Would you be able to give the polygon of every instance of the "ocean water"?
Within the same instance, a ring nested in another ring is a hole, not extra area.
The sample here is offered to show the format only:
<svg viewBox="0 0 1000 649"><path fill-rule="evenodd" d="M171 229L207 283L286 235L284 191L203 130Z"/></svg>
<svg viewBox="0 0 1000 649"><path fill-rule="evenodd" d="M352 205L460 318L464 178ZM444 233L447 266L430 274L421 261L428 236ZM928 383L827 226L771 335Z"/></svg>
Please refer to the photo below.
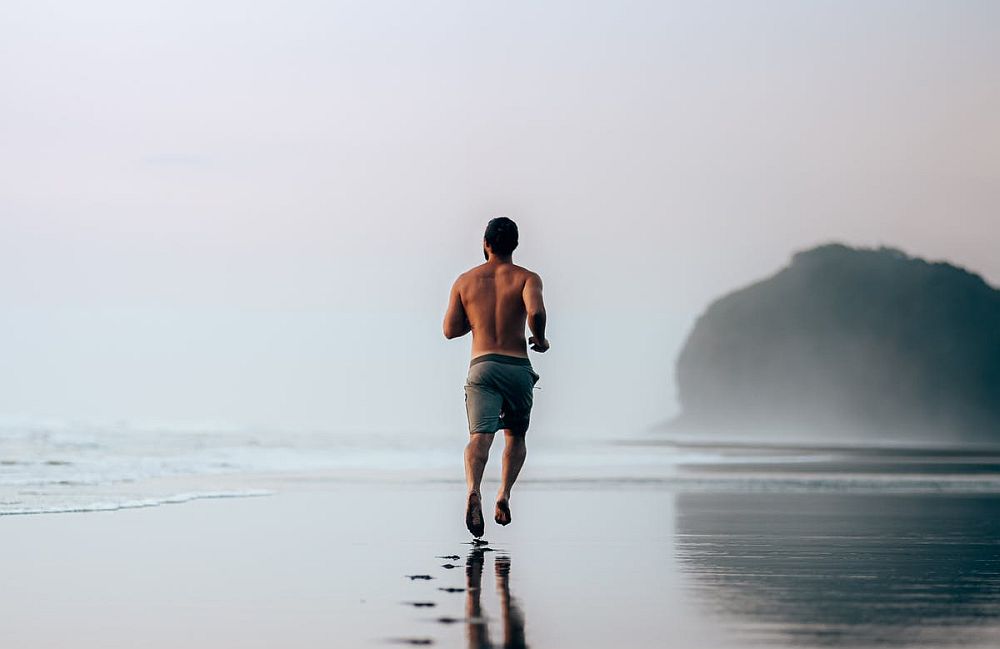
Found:
<svg viewBox="0 0 1000 649"><path fill-rule="evenodd" d="M181 428L53 422L6 421L0 424L0 515L101 511L179 503L197 499L260 496L272 494L271 483L290 476L335 475L343 479L377 479L381 476L424 476L447 464L442 445L419 448L414 444L408 446L392 436L335 434L253 432L215 428Z"/></svg>
<svg viewBox="0 0 1000 649"><path fill-rule="evenodd" d="M259 431L203 427L181 428L7 420L0 422L0 515L94 511L171 504L204 498L265 496L296 479L399 482L462 482L463 435L441 437L408 431L396 434ZM948 493L977 494L1000 493L1000 451L984 449L824 446L813 445L677 442L644 433L617 440L531 439L531 457L521 481L543 487L633 487L666 488L680 492ZM498 467L491 466L486 477L496 476Z"/></svg>

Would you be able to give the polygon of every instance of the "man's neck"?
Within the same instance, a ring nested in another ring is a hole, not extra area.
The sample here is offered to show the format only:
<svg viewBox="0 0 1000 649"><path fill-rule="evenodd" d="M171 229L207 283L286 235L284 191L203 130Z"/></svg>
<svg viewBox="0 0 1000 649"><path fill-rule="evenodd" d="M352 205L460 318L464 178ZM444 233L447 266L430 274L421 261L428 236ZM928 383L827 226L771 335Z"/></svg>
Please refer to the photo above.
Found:
<svg viewBox="0 0 1000 649"><path fill-rule="evenodd" d="M512 255L500 256L502 255L491 254L486 262L489 264L513 264Z"/></svg>

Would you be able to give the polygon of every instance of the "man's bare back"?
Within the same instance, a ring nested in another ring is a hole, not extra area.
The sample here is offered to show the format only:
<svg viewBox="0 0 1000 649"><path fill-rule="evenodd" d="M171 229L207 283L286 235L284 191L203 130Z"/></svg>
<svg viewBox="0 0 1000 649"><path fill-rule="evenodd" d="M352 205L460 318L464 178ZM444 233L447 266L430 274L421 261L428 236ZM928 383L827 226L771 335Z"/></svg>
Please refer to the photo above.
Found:
<svg viewBox="0 0 1000 649"><path fill-rule="evenodd" d="M487 262L461 274L452 287L443 326L444 335L450 339L473 332L472 359L465 387L470 439L464 454L468 492L466 502L466 526L475 537L482 537L484 530L480 486L490 447L497 430L503 430L505 447L494 519L500 526L511 523L510 493L526 457L525 437L528 429L533 401L533 388L539 377L528 359L527 349L542 353L550 348L545 336L546 314L542 297L542 282L538 275L513 263L512 254L518 243L517 225L505 217L497 217L487 225L482 246ZM525 340L526 324L532 335Z"/></svg>
<svg viewBox="0 0 1000 649"><path fill-rule="evenodd" d="M451 338L473 332L472 357L490 353L498 353L527 358L526 322L532 325L532 350L545 351L548 347L544 337L544 325L545 313L542 298L542 282L538 275L507 260L502 260L494 256L488 261L460 275L453 286L444 326L446 337Z"/></svg>

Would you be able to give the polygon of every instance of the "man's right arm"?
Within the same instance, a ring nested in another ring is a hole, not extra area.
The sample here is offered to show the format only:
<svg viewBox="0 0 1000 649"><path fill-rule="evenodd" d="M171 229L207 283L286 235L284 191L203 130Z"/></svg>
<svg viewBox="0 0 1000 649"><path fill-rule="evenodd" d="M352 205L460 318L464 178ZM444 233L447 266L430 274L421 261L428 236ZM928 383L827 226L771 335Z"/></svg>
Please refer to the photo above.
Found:
<svg viewBox="0 0 1000 649"><path fill-rule="evenodd" d="M443 332L446 338L451 339L463 336L471 331L471 327L462 301L459 286L459 280L456 280L451 290L449 299L449 303L443 324Z"/></svg>
<svg viewBox="0 0 1000 649"><path fill-rule="evenodd" d="M549 349L549 343L545 337L546 315L542 294L542 280L536 273L530 273L526 281L522 294L527 316L527 325L532 334L527 341L533 350L542 354Z"/></svg>

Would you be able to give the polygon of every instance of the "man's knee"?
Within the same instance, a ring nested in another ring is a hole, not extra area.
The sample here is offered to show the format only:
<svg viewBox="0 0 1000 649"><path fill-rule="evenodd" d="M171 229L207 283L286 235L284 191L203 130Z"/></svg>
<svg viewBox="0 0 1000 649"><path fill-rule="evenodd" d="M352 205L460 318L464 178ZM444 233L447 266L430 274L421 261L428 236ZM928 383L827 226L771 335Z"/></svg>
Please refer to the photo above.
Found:
<svg viewBox="0 0 1000 649"><path fill-rule="evenodd" d="M467 447L472 455L478 457L488 457L489 450L494 437L494 433L472 433Z"/></svg>
<svg viewBox="0 0 1000 649"><path fill-rule="evenodd" d="M511 448L524 448L526 445L526 430L511 429L507 429L504 431L505 435L505 444Z"/></svg>

